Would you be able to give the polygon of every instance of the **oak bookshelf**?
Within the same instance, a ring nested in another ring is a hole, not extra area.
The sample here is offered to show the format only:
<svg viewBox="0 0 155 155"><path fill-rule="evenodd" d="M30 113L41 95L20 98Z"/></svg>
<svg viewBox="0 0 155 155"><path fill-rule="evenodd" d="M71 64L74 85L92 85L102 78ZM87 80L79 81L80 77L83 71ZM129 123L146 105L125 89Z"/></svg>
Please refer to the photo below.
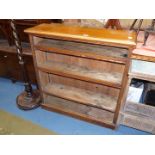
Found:
<svg viewBox="0 0 155 155"><path fill-rule="evenodd" d="M61 24L41 24L41 25L25 30L26 33L29 33L31 45L39 86L43 100L42 107L48 110L57 112L81 119L114 129L116 127L120 108L123 101L123 93L126 88L128 70L129 70L130 59L130 54L135 45L136 36L134 32L110 30L69 26Z"/></svg>

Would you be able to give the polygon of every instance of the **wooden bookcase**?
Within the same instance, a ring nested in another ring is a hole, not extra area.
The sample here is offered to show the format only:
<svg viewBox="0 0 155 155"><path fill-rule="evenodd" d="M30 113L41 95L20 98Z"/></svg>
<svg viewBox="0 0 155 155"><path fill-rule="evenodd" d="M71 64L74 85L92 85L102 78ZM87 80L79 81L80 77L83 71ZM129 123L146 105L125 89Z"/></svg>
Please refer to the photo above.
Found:
<svg viewBox="0 0 155 155"><path fill-rule="evenodd" d="M61 24L41 24L41 25L25 30L26 33L29 33L33 56L40 89L43 99L42 107L48 110L54 111L65 114L114 129L117 123L119 112L123 99L123 93L126 87L128 70L130 61L130 51L136 46L135 40L136 36L134 32L89 28L72 26L68 26Z"/></svg>

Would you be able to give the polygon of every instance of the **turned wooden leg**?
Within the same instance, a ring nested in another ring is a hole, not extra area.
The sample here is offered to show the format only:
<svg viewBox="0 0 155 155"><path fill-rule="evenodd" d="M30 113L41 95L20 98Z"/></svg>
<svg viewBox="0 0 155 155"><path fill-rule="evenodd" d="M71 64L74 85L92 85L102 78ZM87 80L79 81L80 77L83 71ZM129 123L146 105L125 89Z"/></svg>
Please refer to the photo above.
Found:
<svg viewBox="0 0 155 155"><path fill-rule="evenodd" d="M139 23L137 31L137 36L139 32L143 21L143 19L141 19Z"/></svg>
<svg viewBox="0 0 155 155"><path fill-rule="evenodd" d="M140 19L137 30L136 33L137 31L137 36L139 32L142 24L143 23L143 19ZM130 28L130 30L134 29L134 27L138 19L135 19L132 24Z"/></svg>
<svg viewBox="0 0 155 155"><path fill-rule="evenodd" d="M137 19L135 19L132 24L130 28L130 30L132 30L137 21Z"/></svg>
<svg viewBox="0 0 155 155"><path fill-rule="evenodd" d="M149 32L145 31L144 36L144 44L142 45L146 45L146 42L149 36Z"/></svg>

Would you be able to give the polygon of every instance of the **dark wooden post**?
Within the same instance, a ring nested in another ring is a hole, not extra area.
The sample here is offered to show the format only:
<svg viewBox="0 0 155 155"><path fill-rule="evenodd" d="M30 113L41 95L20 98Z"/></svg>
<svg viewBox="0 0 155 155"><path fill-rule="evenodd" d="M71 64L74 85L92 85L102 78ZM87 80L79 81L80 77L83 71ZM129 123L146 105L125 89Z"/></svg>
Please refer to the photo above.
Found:
<svg viewBox="0 0 155 155"><path fill-rule="evenodd" d="M140 19L139 21L137 31L136 29L137 34L137 36L139 32L143 22L143 19ZM136 23L138 19L135 19L132 24L130 28L130 30L133 30Z"/></svg>
<svg viewBox="0 0 155 155"><path fill-rule="evenodd" d="M17 104L20 109L26 110L30 110L36 108L40 105L41 98L38 90L33 90L31 85L29 81L29 78L27 73L26 66L24 61L22 49L21 42L18 35L15 23L15 20L12 19L11 22L11 26L14 40L16 47L17 54L22 73L25 89L25 91L21 93L21 94L17 96Z"/></svg>
<svg viewBox="0 0 155 155"><path fill-rule="evenodd" d="M146 43L146 42L148 38L150 33L155 34L155 28L154 30L155 23L155 19L152 19L151 27L150 25L149 27L145 29L144 34L144 44L143 44L145 47Z"/></svg>

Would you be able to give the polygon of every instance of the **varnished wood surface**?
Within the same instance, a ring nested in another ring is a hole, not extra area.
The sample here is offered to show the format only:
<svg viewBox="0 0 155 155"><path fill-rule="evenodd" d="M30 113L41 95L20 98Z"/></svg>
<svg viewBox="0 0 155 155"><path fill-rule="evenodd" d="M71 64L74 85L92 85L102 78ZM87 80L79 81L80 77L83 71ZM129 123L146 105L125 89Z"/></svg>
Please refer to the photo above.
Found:
<svg viewBox="0 0 155 155"><path fill-rule="evenodd" d="M120 110L123 105L124 100L125 102L124 96L126 95L127 87L129 79L128 78L128 74L130 66L131 50L128 54L128 59L126 65L125 63L124 75L123 73L122 87L119 94L117 103L116 107L116 111L114 115L114 120L113 122L118 125L119 121L118 123L118 119L120 112Z"/></svg>
<svg viewBox="0 0 155 155"><path fill-rule="evenodd" d="M2 40L1 38L0 43L0 76L9 78L10 79L13 81L23 81L23 78L21 72L21 68L18 61L16 48L13 44L13 46L9 46L6 40ZM32 58L31 47L30 49L30 44L26 43L22 43L23 52L25 63L26 61L26 66L28 73L30 81L30 82L36 84L36 77L34 71L34 66Z"/></svg>
<svg viewBox="0 0 155 155"><path fill-rule="evenodd" d="M82 57L86 57L101 60L113 61L119 63L124 63L126 62L126 58L128 55L129 50L122 48L122 49L115 47L104 46L98 45L94 45L83 43L77 43L69 41L56 40L48 39L43 39L42 41L38 42L35 46L36 49L44 51L49 51L64 54L72 55Z"/></svg>
<svg viewBox="0 0 155 155"><path fill-rule="evenodd" d="M155 62L155 57L153 56L148 56L150 55L146 56L148 55L144 55L132 53L131 57L132 59L141 60L152 62Z"/></svg>
<svg viewBox="0 0 155 155"><path fill-rule="evenodd" d="M91 70L85 67L81 67L73 65L68 65L64 63L54 62L51 61L51 62L42 63L38 64L38 68L43 71L49 73L51 73L63 76L70 77L77 79L83 80L85 81L92 82L100 84L102 84L113 87L117 88L121 88L122 74L117 72L108 72L106 71L102 72L95 70Z"/></svg>
<svg viewBox="0 0 155 155"><path fill-rule="evenodd" d="M67 40L74 40L84 42L100 44L109 44L122 47L127 47L132 46L132 47L136 45L136 33L132 32L133 31L116 30L98 29L94 28L90 28L75 26L70 26L62 24L43 24L27 29L26 28L25 32L31 34L39 36L44 36L52 38L59 38Z"/></svg>
<svg viewBox="0 0 155 155"><path fill-rule="evenodd" d="M115 108L117 103L117 99L113 97L111 97L107 95L102 93L103 94L96 93L96 94L90 91L86 90L84 90L77 88L69 86L67 86L60 84L49 84L42 90L46 93L49 94L66 99L84 104L91 106L92 106L103 109L113 112L115 111Z"/></svg>
<svg viewBox="0 0 155 155"><path fill-rule="evenodd" d="M18 34L21 41L21 42L25 42L29 43L28 36L25 32L24 34L24 29L29 28L33 26L35 26L42 23L47 23L56 22L54 19L54 21L50 19L15 19L15 22ZM13 39L11 27L10 23L10 19L0 19L0 31L2 31L5 37L5 39L7 39L9 44L10 45L14 45L14 41ZM1 37L4 38L3 36L0 36L1 39Z"/></svg>
<svg viewBox="0 0 155 155"><path fill-rule="evenodd" d="M100 124L104 124L108 126L115 127L119 113L119 110L122 103L123 92L126 87L126 82L129 65L129 60L131 53L131 51L135 46L134 32L110 30L85 28L52 24L50 25L42 25L25 31L30 34L33 52L36 63L36 69L38 73L38 77L43 95L44 102L42 106L47 109L67 114L93 122ZM53 98L48 104L45 100L49 97L56 96L59 100L58 104ZM93 111L93 117L84 112L88 109L95 109L95 114ZM109 123L108 119L112 117L112 121ZM98 118L103 117L103 122ZM66 103L61 103L63 99Z"/></svg>
<svg viewBox="0 0 155 155"><path fill-rule="evenodd" d="M12 53L16 54L17 53L16 48L15 46L9 46L6 40L0 40L0 51L7 52L8 53ZM32 55L30 45L27 43L22 43L23 53L25 55L33 56Z"/></svg>
<svg viewBox="0 0 155 155"><path fill-rule="evenodd" d="M51 111L51 110L57 112L64 114L69 115L76 118L81 118L79 119L85 120L89 122L94 123L99 125L108 127L114 129L115 127L116 126L112 123L113 117L113 113L92 107L85 105L80 105L74 102L52 96L48 96L45 100L45 102L46 103L42 104L43 109L44 108Z"/></svg>

